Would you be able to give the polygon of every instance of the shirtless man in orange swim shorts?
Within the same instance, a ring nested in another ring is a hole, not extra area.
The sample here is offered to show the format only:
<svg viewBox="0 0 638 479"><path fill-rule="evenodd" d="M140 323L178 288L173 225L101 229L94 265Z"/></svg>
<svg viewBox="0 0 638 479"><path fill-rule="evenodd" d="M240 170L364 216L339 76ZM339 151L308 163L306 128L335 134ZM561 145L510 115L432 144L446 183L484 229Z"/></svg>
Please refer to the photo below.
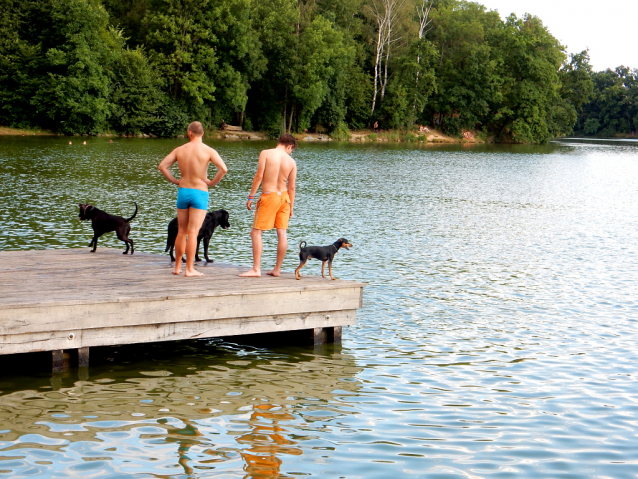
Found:
<svg viewBox="0 0 638 479"><path fill-rule="evenodd" d="M260 262L263 249L262 232L276 227L278 237L277 258L275 267L266 274L273 276L280 276L280 271L287 249L287 241L286 230L288 226L289 218L293 216L296 176L297 170L295 161L290 155L297 146L296 139L291 135L285 134L280 137L276 148L262 151L259 157L257 169L247 203L248 210L252 210L252 204L256 193L261 183L262 193L256 206L251 234L253 254L253 269L239 275L243 277L257 277L261 276Z"/></svg>

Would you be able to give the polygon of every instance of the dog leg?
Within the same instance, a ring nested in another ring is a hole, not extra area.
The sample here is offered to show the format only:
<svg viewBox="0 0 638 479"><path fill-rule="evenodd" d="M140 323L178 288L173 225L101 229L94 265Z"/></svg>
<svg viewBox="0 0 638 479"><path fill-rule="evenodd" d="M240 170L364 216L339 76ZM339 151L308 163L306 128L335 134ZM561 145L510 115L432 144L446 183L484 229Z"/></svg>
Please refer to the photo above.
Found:
<svg viewBox="0 0 638 479"><path fill-rule="evenodd" d="M197 262L201 261L201 258L199 256L200 245L201 243L202 237L198 236L197 241L197 246L196 250L195 261Z"/></svg>
<svg viewBox="0 0 638 479"><path fill-rule="evenodd" d="M131 249L131 254L133 254L132 250L133 248L133 242L128 237L128 231L124 232L116 231L117 238L121 241L125 243L126 248L124 252L121 254L126 254L130 251L128 250Z"/></svg>
<svg viewBox="0 0 638 479"><path fill-rule="evenodd" d="M210 260L208 255L209 245L211 238L211 236L206 236L203 238L204 246L204 256L207 263L212 262L214 262L214 260Z"/></svg>
<svg viewBox="0 0 638 479"><path fill-rule="evenodd" d="M325 265L326 261L322 261L322 278L325 278L324 269L325 269Z"/></svg>
<svg viewBox="0 0 638 479"><path fill-rule="evenodd" d="M91 252L95 253L96 251L98 240L98 235L94 236L92 242L93 246L93 250L92 248Z"/></svg>
<svg viewBox="0 0 638 479"><path fill-rule="evenodd" d="M330 277L332 280L336 280L337 279L333 277L332 270L332 260L330 260L328 261L329 269L329 273Z"/></svg>
<svg viewBox="0 0 638 479"><path fill-rule="evenodd" d="M134 244L133 240L129 239L130 244L131 248L130 254L133 255L134 253Z"/></svg>
<svg viewBox="0 0 638 479"><path fill-rule="evenodd" d="M171 262L173 262L175 261L174 252L174 245L171 245L170 248L170 254Z"/></svg>
<svg viewBox="0 0 638 479"><path fill-rule="evenodd" d="M301 278L300 269L306 265L307 259L306 260L302 260L299 265L295 271L295 278L298 280L302 279Z"/></svg>

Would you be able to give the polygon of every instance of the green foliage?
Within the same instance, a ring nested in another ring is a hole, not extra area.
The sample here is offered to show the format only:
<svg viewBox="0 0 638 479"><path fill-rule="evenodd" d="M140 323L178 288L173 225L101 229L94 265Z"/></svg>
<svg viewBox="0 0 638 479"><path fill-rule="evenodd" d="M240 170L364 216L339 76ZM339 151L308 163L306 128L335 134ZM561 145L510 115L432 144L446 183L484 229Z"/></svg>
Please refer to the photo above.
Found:
<svg viewBox="0 0 638 479"><path fill-rule="evenodd" d="M161 80L156 72L149 63L142 50L138 48L133 50L127 49L122 50L115 56L111 70L111 91L110 100L112 104L109 122L111 130L127 133L135 133L152 131L159 116L158 112L162 103Z"/></svg>
<svg viewBox="0 0 638 479"><path fill-rule="evenodd" d="M584 134L605 137L633 134L638 130L638 70L621 66L613 70L608 70L591 74L594 86L591 102L585 103L579 116L577 131Z"/></svg>
<svg viewBox="0 0 638 479"><path fill-rule="evenodd" d="M95 134L105 130L111 108L109 97L110 84L107 69L112 59L111 52L120 47L120 39L117 32L108 28L108 15L100 3L93 0L57 0L39 4L29 4L31 15L42 15L40 22L45 23L32 39L39 47L27 67L36 79L31 104L40 126L52 127L65 133L84 133ZM27 31L31 29L25 25Z"/></svg>
<svg viewBox="0 0 638 479"><path fill-rule="evenodd" d="M330 134L330 137L335 140L348 140L351 138L351 134L347 124L341 120L335 127Z"/></svg>
<svg viewBox="0 0 638 479"><path fill-rule="evenodd" d="M185 132L191 120L187 106L183 103L165 96L162 101L159 111L160 113L158 117L153 123L150 132L159 137L172 137Z"/></svg>
<svg viewBox="0 0 638 479"><path fill-rule="evenodd" d="M324 128L335 138L348 138L348 128L370 127L376 119L384 129L410 130L415 123L430 125L457 137L465 130L480 130L484 136L503 141L538 143L572 132L610 136L634 132L638 123L638 72L625 67L594 74L586 51L568 56L538 18L531 16L502 18L478 3L462 0L437 0L430 13L431 27L421 36L414 2L409 0L394 12L392 41L385 50L374 112L371 116L378 28L371 0L149 0L0 0L0 124L30 128L45 128L67 133L150 133L160 136L181 135L189 122L198 118L209 130L224 122L260 130L275 138L282 133Z"/></svg>
<svg viewBox="0 0 638 479"><path fill-rule="evenodd" d="M583 129L586 134L590 135L594 135L601 129L601 125L598 119L594 118L588 118L584 123L584 127Z"/></svg>

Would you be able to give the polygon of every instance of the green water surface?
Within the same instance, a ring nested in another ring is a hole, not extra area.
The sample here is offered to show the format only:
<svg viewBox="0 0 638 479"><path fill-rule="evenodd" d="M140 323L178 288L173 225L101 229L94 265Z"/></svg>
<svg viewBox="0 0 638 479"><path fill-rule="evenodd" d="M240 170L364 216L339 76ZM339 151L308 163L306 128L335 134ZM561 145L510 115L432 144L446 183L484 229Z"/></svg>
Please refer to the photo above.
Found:
<svg viewBox="0 0 638 479"><path fill-rule="evenodd" d="M75 478L366 478L638 478L638 299L638 147L632 142L609 143L566 141L540 147L494 146L417 147L410 145L303 144L294 154L299 167L297 203L289 231L290 247L283 269L290 272L297 266L296 243L327 244L346 236L355 247L338 255L333 266L336 277L368 282L357 325L344 330L343 345L318 349L233 338L97 349L88 372L75 370L53 378L46 368L18 367L28 359L13 356L0 377L0 477ZM112 213L130 217L136 201L141 208L130 232L138 251L164 254L167 224L174 215L175 188L157 172L157 163L184 140L105 139L49 138L0 137L0 250L89 247L91 225L77 221L77 203L88 203ZM231 229L216 232L210 246L216 261L250 265L251 255L249 233L252 217L244 205L260 149L273 146L270 142L213 143L229 167L229 174L211 194L211 209L224 208L230 212ZM275 234L265 234L264 268L275 259ZM124 248L112 233L99 241L101 246ZM321 263L306 265L307 272L317 274Z"/></svg>

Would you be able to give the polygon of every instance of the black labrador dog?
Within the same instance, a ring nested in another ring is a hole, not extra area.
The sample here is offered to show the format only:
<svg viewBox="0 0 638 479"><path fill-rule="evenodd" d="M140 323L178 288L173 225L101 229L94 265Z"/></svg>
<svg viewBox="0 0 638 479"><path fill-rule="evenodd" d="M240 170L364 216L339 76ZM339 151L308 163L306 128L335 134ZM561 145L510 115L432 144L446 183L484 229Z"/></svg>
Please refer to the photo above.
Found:
<svg viewBox="0 0 638 479"><path fill-rule="evenodd" d="M92 252L96 252L97 245L99 237L108 232L115 231L118 239L126 243L126 250L122 253L127 255L130 245L130 254L134 254L134 242L128 237L131 227L129 222L136 217L138 210L138 206L136 202L134 215L127 219L119 216L109 214L89 204L79 204L79 221L91 220L94 235L89 247L93 246Z"/></svg>
<svg viewBox="0 0 638 479"><path fill-rule="evenodd" d="M229 213L225 210L221 209L211 212L207 212L197 237L196 261L200 261L199 251L200 244L203 238L204 244L204 255L206 262L214 262L208 256L209 243L216 227L219 226L223 229L230 228L229 219ZM178 221L175 217L168 225L168 231L167 242L165 252L170 251L171 261L175 261L174 254L174 246L178 230Z"/></svg>
<svg viewBox="0 0 638 479"><path fill-rule="evenodd" d="M336 253L342 248L348 249L353 246L346 238L340 238L331 245L325 246L307 246L305 241L300 242L299 247L299 253L300 263L295 272L295 277L298 281L301 277L300 270L306 263L309 258L314 258L322 261L322 277L325 278L324 272L326 260L328 262L330 279L335 280L332 274L332 262Z"/></svg>

